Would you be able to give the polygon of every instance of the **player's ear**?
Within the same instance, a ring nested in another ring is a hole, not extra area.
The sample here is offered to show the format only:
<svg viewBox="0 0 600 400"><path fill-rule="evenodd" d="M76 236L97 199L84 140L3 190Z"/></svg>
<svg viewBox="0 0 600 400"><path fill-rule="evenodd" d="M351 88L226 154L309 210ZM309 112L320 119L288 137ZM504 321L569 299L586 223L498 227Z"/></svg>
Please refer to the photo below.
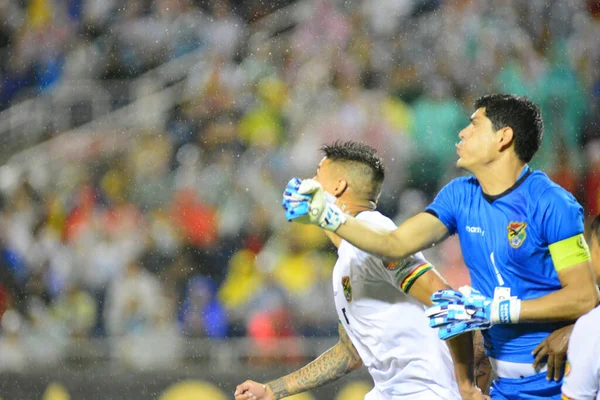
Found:
<svg viewBox="0 0 600 400"><path fill-rule="evenodd" d="M514 137L514 131L509 127L506 127L502 128L497 132L498 136L498 143L500 151L502 151L508 148L513 143Z"/></svg>
<svg viewBox="0 0 600 400"><path fill-rule="evenodd" d="M334 195L337 197L339 197L346 191L348 187L348 182L344 179L342 178L338 180L336 187L333 194Z"/></svg>

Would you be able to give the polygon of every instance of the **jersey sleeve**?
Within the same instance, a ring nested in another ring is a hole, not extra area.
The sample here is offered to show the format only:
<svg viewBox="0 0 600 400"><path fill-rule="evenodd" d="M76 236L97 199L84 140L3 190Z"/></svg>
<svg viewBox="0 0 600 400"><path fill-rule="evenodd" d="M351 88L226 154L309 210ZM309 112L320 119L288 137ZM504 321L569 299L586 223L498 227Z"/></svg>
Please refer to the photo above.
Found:
<svg viewBox="0 0 600 400"><path fill-rule="evenodd" d="M552 187L544 192L539 198L537 209L534 214L535 222L540 228L542 239L547 243L556 270L559 271L590 259L590 252L584 237L584 216L582 207L571 194L559 187Z"/></svg>
<svg viewBox="0 0 600 400"><path fill-rule="evenodd" d="M382 261L383 265L383 272L384 278L394 286L406 293L410 290L411 287L421 275L433 268L433 266L424 258L423 254L419 252L409 257L399 261L389 262Z"/></svg>
<svg viewBox="0 0 600 400"><path fill-rule="evenodd" d="M378 276L387 281L400 290L407 292L415 281L422 275L433 267L424 257L420 252L402 260L389 262L375 257L374 262L380 266L375 269ZM396 225L389 218L377 213L365 213L358 214L357 219L367 221L386 229L392 230L396 229ZM367 257L374 257L356 248L355 249L359 252Z"/></svg>
<svg viewBox="0 0 600 400"><path fill-rule="evenodd" d="M570 193L559 187L552 187L541 194L537 200L538 204L534 217L542 228L542 235L549 245L574 236L584 232L584 216L582 207Z"/></svg>
<svg viewBox="0 0 600 400"><path fill-rule="evenodd" d="M600 391L600 363L598 356L600 349L600 339L594 334L596 327L594 325L594 320L588 316L581 317L576 324L569 341L568 350L568 357L562 389L563 399L590 400L594 400Z"/></svg>
<svg viewBox="0 0 600 400"><path fill-rule="evenodd" d="M459 178L452 181L442 188L433 201L424 211L437 217L449 230L450 234L456 234L458 204L460 204L461 193L464 189L462 184L463 180Z"/></svg>

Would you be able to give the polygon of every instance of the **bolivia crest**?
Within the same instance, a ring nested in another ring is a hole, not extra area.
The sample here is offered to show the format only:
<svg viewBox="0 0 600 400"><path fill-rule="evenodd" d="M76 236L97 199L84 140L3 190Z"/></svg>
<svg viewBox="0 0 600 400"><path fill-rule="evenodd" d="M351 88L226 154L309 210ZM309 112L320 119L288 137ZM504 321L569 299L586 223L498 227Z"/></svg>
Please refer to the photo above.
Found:
<svg viewBox="0 0 600 400"><path fill-rule="evenodd" d="M411 259L403 259L405 260L401 260L389 262L385 264L386 269L393 271L400 269L404 269L411 263Z"/></svg>
<svg viewBox="0 0 600 400"><path fill-rule="evenodd" d="M508 233L508 239L511 247L515 248L519 248L526 239L526 233L527 223L523 222L513 222L511 221L507 227Z"/></svg>
<svg viewBox="0 0 600 400"><path fill-rule="evenodd" d="M343 276L342 279L342 284L344 295L347 301L350 302L352 301L352 289L349 276Z"/></svg>

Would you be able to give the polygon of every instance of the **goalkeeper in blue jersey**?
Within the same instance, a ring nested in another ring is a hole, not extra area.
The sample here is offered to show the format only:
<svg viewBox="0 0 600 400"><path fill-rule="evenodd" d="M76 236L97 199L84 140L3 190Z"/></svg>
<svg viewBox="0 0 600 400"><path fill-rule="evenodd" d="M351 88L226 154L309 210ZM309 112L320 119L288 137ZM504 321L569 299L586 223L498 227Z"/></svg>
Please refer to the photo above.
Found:
<svg viewBox="0 0 600 400"><path fill-rule="evenodd" d="M428 311L431 326L438 328L440 337L446 339L474 330L482 330L486 351L497 378L492 384L490 394L493 399L560 399L561 380L548 380L543 365L533 366L535 349L550 333L569 324L595 307L600 301L590 262L590 253L584 238L583 209L571 195L554 183L542 172L533 170L527 165L541 145L543 124L539 108L526 98L511 95L495 94L481 97L476 102L469 124L459 134L460 142L456 145L458 157L457 166L468 170L473 176L457 178L445 186L425 211L408 220L394 231L385 230L348 216L328 201L321 187L312 180L304 180L297 190L287 187L283 202L287 218L298 222L315 224L335 233L357 247L381 257L401 259L442 241L452 234L458 234L465 262L470 272L472 287L457 291L437 292L432 298L434 305ZM470 374L457 369L457 382L464 398L480 398Z"/></svg>

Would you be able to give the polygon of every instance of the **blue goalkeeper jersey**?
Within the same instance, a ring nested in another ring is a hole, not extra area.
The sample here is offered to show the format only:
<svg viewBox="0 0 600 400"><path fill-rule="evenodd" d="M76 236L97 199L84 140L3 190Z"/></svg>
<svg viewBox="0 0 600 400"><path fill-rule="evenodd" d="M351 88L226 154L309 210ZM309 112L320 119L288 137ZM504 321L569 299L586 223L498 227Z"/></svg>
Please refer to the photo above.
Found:
<svg viewBox="0 0 600 400"><path fill-rule="evenodd" d="M442 189L426 211L436 216L449 230L451 234L458 234L464 259L470 273L472 286L486 296L492 298L496 287L510 288L510 295L525 300L538 298L562 288L549 251L549 245L582 233L584 229L583 210L573 196L552 181L543 172L531 170L527 165L515 185L500 195L494 196L485 195L475 177L463 177L453 180ZM501 360L520 363L531 363L535 360L530 352L553 331L567 323L521 323L506 325L496 325L489 329L482 331L488 356Z"/></svg>

